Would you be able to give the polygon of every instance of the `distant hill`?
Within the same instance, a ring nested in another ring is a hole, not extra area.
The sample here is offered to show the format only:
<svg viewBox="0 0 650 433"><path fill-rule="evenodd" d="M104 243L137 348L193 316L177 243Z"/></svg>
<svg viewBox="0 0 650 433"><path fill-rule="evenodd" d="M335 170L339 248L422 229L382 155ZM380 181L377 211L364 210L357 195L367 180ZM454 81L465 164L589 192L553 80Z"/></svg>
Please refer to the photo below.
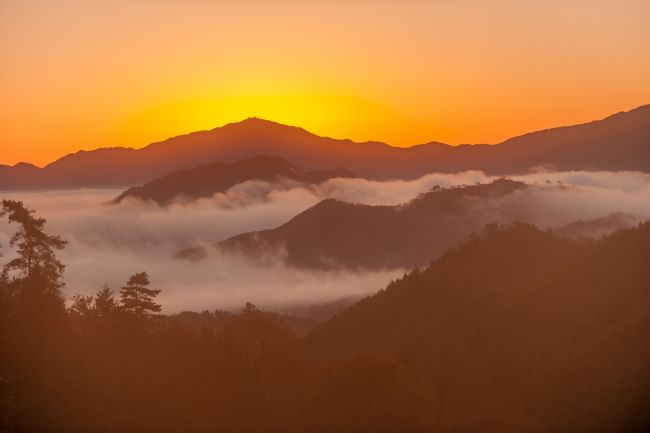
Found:
<svg viewBox="0 0 650 433"><path fill-rule="evenodd" d="M118 203L127 198L136 198L142 200L152 200L161 205L166 205L176 198L181 197L191 200L212 196L217 193L226 191L231 187L249 180L259 180L271 182L276 182L283 179L290 180L304 184L316 184L335 177L351 178L356 176L344 169L337 169L305 172L279 157L265 156L256 156L234 163L212 163L189 169L176 171L151 181L139 187L133 187L125 191L113 201Z"/></svg>
<svg viewBox="0 0 650 433"><path fill-rule="evenodd" d="M360 143L317 136L302 129L255 118L213 129L170 138L138 150L117 147L78 152L64 157L42 168L23 163L12 167L0 165L0 189L129 186L142 183L174 171L212 162L232 162L257 155L278 155L306 170L319 170L343 166L360 176L377 179L398 178L414 178L430 172L452 172L475 169L483 170L491 174L509 174L523 172L539 165L560 170L634 170L650 172L650 105L645 105L630 111L616 114L604 119L584 124L548 129L516 137L495 145L470 145L452 146L435 142L404 148L393 147L379 142Z"/></svg>
<svg viewBox="0 0 650 433"><path fill-rule="evenodd" d="M236 317L236 313L225 311L216 310L212 312L205 310L200 313L189 311L185 311L166 317L171 324L182 326L191 331L196 335L207 330L217 332L228 326L229 321ZM287 327L298 336L303 336L316 326L317 322L303 316L287 314L279 314L270 312L260 311L267 319L275 321L280 324Z"/></svg>
<svg viewBox="0 0 650 433"><path fill-rule="evenodd" d="M644 431L650 421L650 293L650 223L615 233L595 243L571 241L520 223L504 228L491 225L480 238L474 238L443 255L424 270L411 272L375 295L360 301L313 330L305 343L315 355L338 359L360 353L378 353L404 360L419 369L421 383L430 383L439 395L438 415L442 431L505 431L552 432Z"/></svg>
<svg viewBox="0 0 650 433"><path fill-rule="evenodd" d="M616 212L611 214L595 219L585 221L581 220L573 222L555 230L555 233L561 236L577 239L582 238L598 238L611 233L619 229L630 228L636 226L642 219L642 217L630 214L620 212Z"/></svg>
<svg viewBox="0 0 650 433"><path fill-rule="evenodd" d="M327 199L301 213L283 225L274 229L242 234L219 243L215 246L222 251L241 253L253 258L262 257L269 252L286 251L288 263L299 267L328 269L340 267L355 268L396 268L427 264L433 258L492 220L493 215L479 215L470 211L478 200L488 201L528 187L524 183L500 178L492 183L445 189L435 189L419 196L407 204L398 206L376 206L349 203L331 199ZM179 258L201 259L205 254L203 249L196 248L180 251ZM512 212L511 219L519 219L520 214Z"/></svg>

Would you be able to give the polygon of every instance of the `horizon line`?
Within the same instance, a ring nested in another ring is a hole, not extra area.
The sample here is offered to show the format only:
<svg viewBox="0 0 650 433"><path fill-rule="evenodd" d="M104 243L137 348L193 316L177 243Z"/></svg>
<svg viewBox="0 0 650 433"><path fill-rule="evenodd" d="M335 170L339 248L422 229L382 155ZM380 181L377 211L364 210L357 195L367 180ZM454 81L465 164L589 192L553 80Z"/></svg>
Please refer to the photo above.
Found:
<svg viewBox="0 0 650 433"><path fill-rule="evenodd" d="M283 123L273 120L255 115L249 116L238 121L228 122L210 129L197 130L170 136L164 139L151 142L141 147L115 146L109 146L99 147L92 149L80 149L61 156L42 166L26 161L19 161L12 165L8 164L0 163L0 167L6 167L13 168L18 166L25 165L37 168L42 169L60 160L70 156L82 153L89 153L104 150L127 150L138 151L157 144L164 143L171 140L196 134L208 133L231 126L238 125L250 120L256 120L277 125L288 128L298 129L316 137L340 141L348 141L354 144L374 143L388 146L392 148L400 148L405 149L434 144L444 145L450 147L473 146L498 146L510 140L532 134L555 129L575 127L605 120L618 115L627 113L641 109L645 107L650 107L650 103L645 103L630 109L618 111L601 118L579 123L560 125L526 132L506 138L506 139L497 143L469 143L451 144L433 140L422 143L417 143L406 146L396 146L383 141L370 139L363 141L358 141L348 138L337 138L318 134L310 131L301 126Z"/></svg>

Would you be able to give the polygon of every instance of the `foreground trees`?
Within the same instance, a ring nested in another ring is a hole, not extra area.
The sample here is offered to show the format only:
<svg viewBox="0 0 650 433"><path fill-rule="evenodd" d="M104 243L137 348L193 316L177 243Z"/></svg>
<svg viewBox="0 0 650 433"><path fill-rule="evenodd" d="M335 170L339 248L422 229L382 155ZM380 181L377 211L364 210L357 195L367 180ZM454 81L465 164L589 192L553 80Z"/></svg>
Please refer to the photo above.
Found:
<svg viewBox="0 0 650 433"><path fill-rule="evenodd" d="M20 201L1 200L0 217L6 217L10 224L18 224L18 229L9 241L9 246L15 248L17 256L3 265L0 279L4 293L4 302L14 303L17 310L17 318L22 318L26 315L31 315L29 322L25 321L24 325L29 325L33 321L47 327L55 326L58 321L62 320L64 313L64 299L60 290L63 285L62 276L65 267L56 256L55 252L64 248L66 242L59 237L46 234L44 228L46 221L42 218L35 218L34 211L26 208Z"/></svg>
<svg viewBox="0 0 650 433"><path fill-rule="evenodd" d="M297 337L284 317L262 311L249 302L240 312L162 315L146 272L132 275L120 292L119 300L107 286L94 295L75 296L66 311L60 291L62 266L54 255L64 241L44 234L45 222L17 202L10 202L2 213L18 225L20 234L15 237L19 260L12 261L0 281L0 431L16 432L280 432L287 433L428 432L644 432L650 421L650 274L650 224L616 234L597 242L581 243L560 239L527 225L494 226L441 257L425 269L413 271L374 296L366 298L315 329L304 338Z"/></svg>
<svg viewBox="0 0 650 433"><path fill-rule="evenodd" d="M63 295L61 291L64 266L57 258L55 253L67 244L61 238L44 233L45 219L34 217L34 211L27 209L21 201L1 200L0 217L6 217L9 223L18 225L18 229L9 241L9 247L15 248L17 256L3 265L0 281L0 341L1 345L0 352L0 420L10 427L29 413L51 422L56 415L46 404L48 400L61 398L59 386L48 378L49 372L59 370L63 363L62 344L65 338L66 315Z"/></svg>

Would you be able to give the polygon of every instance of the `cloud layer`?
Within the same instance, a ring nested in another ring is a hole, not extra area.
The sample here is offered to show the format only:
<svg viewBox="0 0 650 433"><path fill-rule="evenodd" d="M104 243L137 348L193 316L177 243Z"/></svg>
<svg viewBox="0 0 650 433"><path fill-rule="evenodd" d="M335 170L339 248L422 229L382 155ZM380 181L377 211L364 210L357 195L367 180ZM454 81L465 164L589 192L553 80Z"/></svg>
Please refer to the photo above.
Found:
<svg viewBox="0 0 650 433"><path fill-rule="evenodd" d="M166 311L236 308L249 301L271 308L294 304L324 302L346 296L367 294L384 287L389 280L401 274L404 269L394 269L375 272L319 272L299 270L285 266L280 255L270 258L264 267L239 257L219 255L198 263L171 259L172 255L181 248L217 241L239 233L276 227L324 198L331 197L346 201L371 204L400 204L437 185L445 187L493 180L479 171L454 174L431 174L412 181L371 181L360 179L333 179L316 186L285 184L281 190L266 182L250 181L233 187L226 193L187 204L175 204L165 209L151 203L128 201L116 206L105 204L120 192L115 190L77 190L4 193L5 198L20 199L48 220L47 231L63 236L70 243L60 256L66 265L67 294L93 292L106 283L116 290L133 273L144 270L150 273L154 285L164 290L161 299ZM496 220L524 219L543 227L553 228L581 219L595 219L614 212L625 212L644 218L650 217L650 175L633 172L539 172L512 178L544 186L517 192L497 200L474 203L471 209L478 217ZM0 242L8 259L12 254L6 247L8 238L15 228L2 221L0 225Z"/></svg>

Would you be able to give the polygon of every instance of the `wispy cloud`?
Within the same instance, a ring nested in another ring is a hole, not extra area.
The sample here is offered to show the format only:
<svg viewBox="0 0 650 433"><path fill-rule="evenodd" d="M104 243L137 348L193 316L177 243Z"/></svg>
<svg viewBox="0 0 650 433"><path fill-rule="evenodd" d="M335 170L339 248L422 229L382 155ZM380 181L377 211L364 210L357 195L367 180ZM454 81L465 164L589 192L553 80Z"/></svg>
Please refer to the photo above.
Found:
<svg viewBox="0 0 650 433"><path fill-rule="evenodd" d="M60 255L66 265L67 293L91 292L105 283L116 289L133 273L144 270L151 274L153 284L162 289L161 299L167 312L189 309L237 308L247 300L271 307L300 303L326 302L343 296L371 293L383 287L392 278L401 274L402 268L375 272L307 271L288 267L283 263L281 254L270 258L263 267L241 257L218 255L200 263L175 260L172 255L182 248L220 240L239 233L276 227L324 198L331 197L347 201L371 204L397 204L405 202L436 185L443 187L489 181L493 179L478 171L455 174L431 174L412 181L369 181L361 179L332 179L318 186L287 184L280 190L265 182L251 181L235 186L225 193L189 204L177 204L164 208L151 203L128 201L116 206L105 204L120 192L115 190L81 190L26 192L3 194L7 198L20 199L48 220L48 231L61 235L71 243ZM524 219L545 227L555 227L580 219L593 219L615 212L626 212L644 218L650 217L650 175L633 172L571 172L541 173L516 176L520 180L544 186L516 192L496 200L469 203L475 218L483 220L501 220ZM14 229L2 221L0 225L0 241L6 254L11 255L6 247L8 238Z"/></svg>

